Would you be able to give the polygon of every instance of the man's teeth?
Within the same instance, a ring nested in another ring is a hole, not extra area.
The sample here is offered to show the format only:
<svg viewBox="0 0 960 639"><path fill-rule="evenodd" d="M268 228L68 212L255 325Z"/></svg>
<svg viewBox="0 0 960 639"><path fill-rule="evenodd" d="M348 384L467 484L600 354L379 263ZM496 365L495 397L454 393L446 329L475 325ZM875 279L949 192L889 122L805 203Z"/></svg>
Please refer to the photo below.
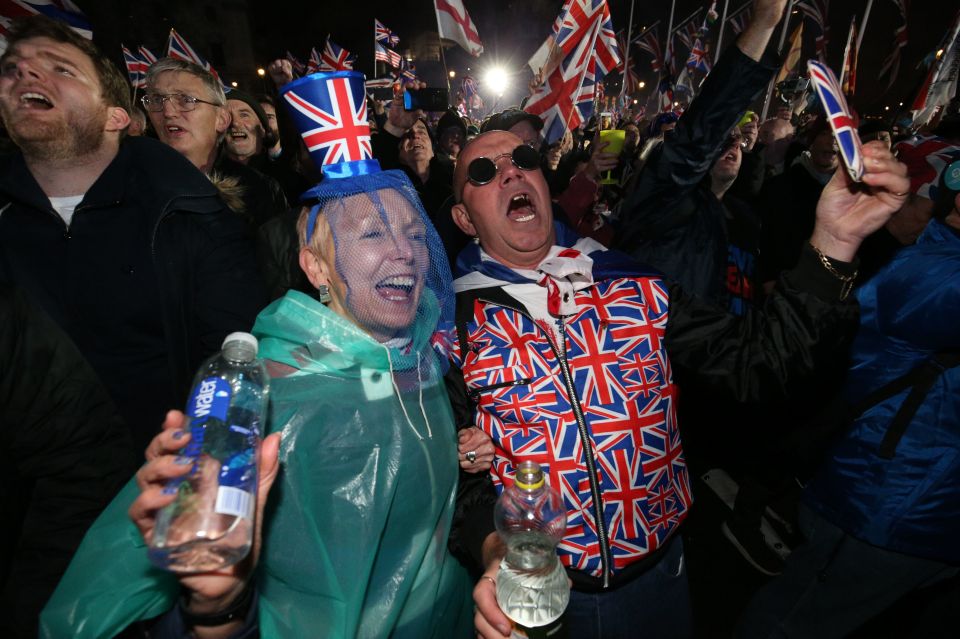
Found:
<svg viewBox="0 0 960 639"><path fill-rule="evenodd" d="M20 100L23 102L31 101L40 102L46 105L52 106L51 101L45 96L41 94L32 92L27 92L21 95Z"/></svg>

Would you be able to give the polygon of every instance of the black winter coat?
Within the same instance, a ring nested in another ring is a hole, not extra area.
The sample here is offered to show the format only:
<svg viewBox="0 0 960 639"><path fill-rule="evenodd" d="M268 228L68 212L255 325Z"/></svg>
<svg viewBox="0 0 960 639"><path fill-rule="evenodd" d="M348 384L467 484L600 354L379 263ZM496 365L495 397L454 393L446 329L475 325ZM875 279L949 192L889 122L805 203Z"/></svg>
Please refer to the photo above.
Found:
<svg viewBox="0 0 960 639"><path fill-rule="evenodd" d="M639 261L663 272L668 278L681 284L686 292L727 307L727 294L725 282L729 238L727 232L724 207L710 190L705 178L721 152L731 130L752 101L766 85L775 69L766 59L761 63L753 61L734 45L727 49L703 84L700 93L680 119L675 130L666 134L664 142L652 155L639 176L636 189L622 207L618 235L613 247L626 252Z"/></svg>
<svg viewBox="0 0 960 639"><path fill-rule="evenodd" d="M167 410L183 406L195 371L204 358L219 350L227 333L249 329L265 300L247 225L223 204L214 185L179 153L153 139L131 138L123 141L116 157L84 195L68 228L52 206L18 154L0 159L0 281L12 282L24 290L70 337L104 383L134 434L134 445L142 451L157 430Z"/></svg>
<svg viewBox="0 0 960 639"><path fill-rule="evenodd" d="M0 413L1 457L5 474L0 497L0 637L37 637L37 616L54 589L88 527L134 472L136 458L130 436L102 384L68 337L39 309L27 301L22 293L0 285Z"/></svg>

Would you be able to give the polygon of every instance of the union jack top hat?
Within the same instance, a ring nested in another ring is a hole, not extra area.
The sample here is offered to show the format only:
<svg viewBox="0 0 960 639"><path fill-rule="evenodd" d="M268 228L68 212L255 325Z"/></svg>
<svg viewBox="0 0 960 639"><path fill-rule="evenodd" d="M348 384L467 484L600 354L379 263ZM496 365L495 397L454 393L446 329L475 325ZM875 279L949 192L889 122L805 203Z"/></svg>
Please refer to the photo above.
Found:
<svg viewBox="0 0 960 639"><path fill-rule="evenodd" d="M307 147L314 163L320 167L325 178L343 178L380 172L379 162L373 158L366 106L365 79L363 74L355 71L340 71L329 73L315 73L281 86L280 92Z"/></svg>

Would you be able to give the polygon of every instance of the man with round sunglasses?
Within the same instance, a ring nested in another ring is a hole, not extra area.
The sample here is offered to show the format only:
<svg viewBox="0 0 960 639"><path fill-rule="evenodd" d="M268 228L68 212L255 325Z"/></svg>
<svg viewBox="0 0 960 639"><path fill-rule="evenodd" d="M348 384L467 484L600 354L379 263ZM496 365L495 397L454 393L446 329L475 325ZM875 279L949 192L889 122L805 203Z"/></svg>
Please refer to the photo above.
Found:
<svg viewBox="0 0 960 639"><path fill-rule="evenodd" d="M638 626L651 636L691 636L692 625L681 541L675 533L691 507L690 485L677 426L673 367L694 371L704 382L743 401L785 392L785 385L841 348L856 320L856 305L847 296L858 242L899 207L907 184L904 170L887 151L868 148L868 191L852 194L842 174L826 192L819 209L820 220L801 263L783 281L762 312L754 311L742 320L686 294L657 273L554 222L547 181L518 136L496 130L478 136L464 147L455 174L453 220L477 241L460 253L457 263L457 342L450 388L458 423L474 423L493 439L497 454L488 475L463 476L454 547L475 560L484 574L474 590L477 632L489 639L509 636L509 622L496 605L495 584L504 547L493 527L492 509L498 489L512 480L515 464L528 458L540 462L566 502L569 524L558 551L574 587L564 621L572 637L601 637L609 639L635 636Z"/></svg>

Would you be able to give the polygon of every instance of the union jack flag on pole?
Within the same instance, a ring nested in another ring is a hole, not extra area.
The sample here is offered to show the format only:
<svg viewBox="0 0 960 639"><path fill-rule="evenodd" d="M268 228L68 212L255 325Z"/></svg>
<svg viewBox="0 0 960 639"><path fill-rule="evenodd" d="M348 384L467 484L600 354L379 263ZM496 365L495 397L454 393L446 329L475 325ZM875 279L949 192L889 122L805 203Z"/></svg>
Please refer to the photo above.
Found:
<svg viewBox="0 0 960 639"><path fill-rule="evenodd" d="M285 59L291 63L291 66L294 72L298 76L303 76L305 73L306 67L302 61L301 61L288 50L286 52Z"/></svg>
<svg viewBox="0 0 960 639"><path fill-rule="evenodd" d="M144 88L146 84L145 76L149 65L127 47L121 43L125 66L128 73L129 80L132 86L137 89Z"/></svg>
<svg viewBox="0 0 960 639"><path fill-rule="evenodd" d="M230 90L224 84L219 75L212 65L199 55L183 37L171 28L168 41L167 50L167 56L176 59L194 63L211 73L224 88Z"/></svg>
<svg viewBox="0 0 960 639"><path fill-rule="evenodd" d="M659 41L657 37L656 30L649 29L633 41L640 49L650 53L653 57L651 64L652 69L655 73L659 73L663 65L662 54Z"/></svg>
<svg viewBox="0 0 960 639"><path fill-rule="evenodd" d="M59 21L64 22L80 35L88 39L92 39L92 28L91 24L83 12L71 0L0 0L0 55L6 50L7 44L6 37L13 20L38 14L42 14Z"/></svg>
<svg viewBox="0 0 960 639"><path fill-rule="evenodd" d="M325 72L352 70L354 61L356 56L350 54L350 52L336 44L328 37L326 41L320 64L320 71Z"/></svg>
<svg viewBox="0 0 960 639"><path fill-rule="evenodd" d="M391 47L396 47L399 43L399 37L396 35L382 23L379 20L375 19L375 42L382 42Z"/></svg>
<svg viewBox="0 0 960 639"><path fill-rule="evenodd" d="M366 99L362 74L354 72L339 72L328 75L311 75L288 84L283 96L306 145L315 163L323 169L325 175L337 165L373 159L366 108Z"/></svg>
<svg viewBox="0 0 960 639"><path fill-rule="evenodd" d="M852 179L859 182L864 174L862 147L855 123L836 77L828 67L816 60L809 60L807 66L811 82L813 83L839 147L841 157Z"/></svg>
<svg viewBox="0 0 960 639"><path fill-rule="evenodd" d="M793 5L800 11L818 27L819 34L816 38L816 53L821 62L826 63L826 57L827 45L829 41L829 26L828 22L829 0L803 0Z"/></svg>
<svg viewBox="0 0 960 639"><path fill-rule="evenodd" d="M321 64L321 59L320 55L315 48L311 48L310 56L306 65L306 74L309 75L319 72Z"/></svg>
<svg viewBox="0 0 960 639"><path fill-rule="evenodd" d="M154 54L146 47L141 45L138 49L139 56L142 60L146 62L148 67L158 61L158 57Z"/></svg>
<svg viewBox="0 0 960 639"><path fill-rule="evenodd" d="M939 48L944 52L939 57L935 57L934 61L926 78L912 105L911 110L915 111L914 118L915 124L920 125L925 124L931 120L937 112L937 108L947 104L957 93L960 80L960 12Z"/></svg>
<svg viewBox="0 0 960 639"><path fill-rule="evenodd" d="M902 22L894 31L894 46L893 50L883 62L879 75L881 77L887 75L889 76L887 87L888 91L891 88L898 74L901 58L902 49L908 44L907 19L907 0L893 0L901 16Z"/></svg>

